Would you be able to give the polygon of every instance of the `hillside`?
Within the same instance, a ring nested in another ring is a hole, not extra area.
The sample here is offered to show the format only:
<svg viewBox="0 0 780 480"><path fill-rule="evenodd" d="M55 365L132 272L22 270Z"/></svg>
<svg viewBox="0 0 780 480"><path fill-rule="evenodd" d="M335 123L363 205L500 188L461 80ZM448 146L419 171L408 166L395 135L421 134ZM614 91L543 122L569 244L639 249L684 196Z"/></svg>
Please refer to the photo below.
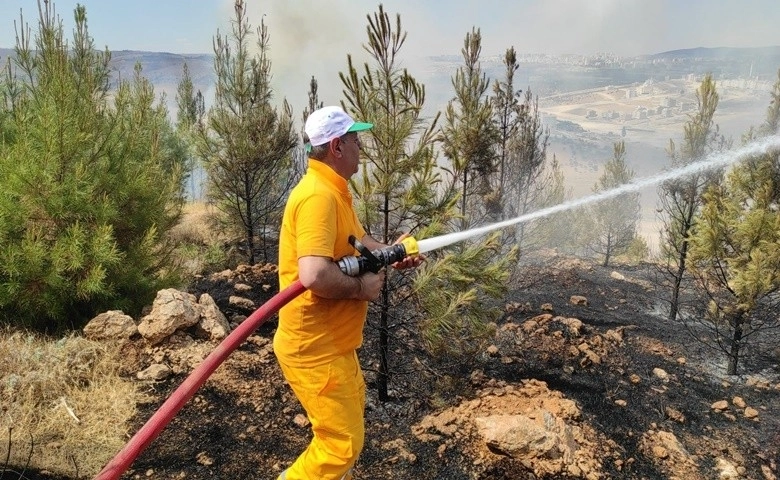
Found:
<svg viewBox="0 0 780 480"><path fill-rule="evenodd" d="M376 332L367 327L366 343L360 354L369 386L366 447L356 469L356 478L439 479L638 479L713 479L776 480L780 466L780 358L756 357L745 360L750 373L732 378L721 375L723 360L692 340L685 329L664 319L653 266L605 268L572 258L550 257L540 264L526 266L512 285L493 342L474 363L467 366L425 355L409 329L392 347L392 402L380 403L373 388ZM122 478L189 479L272 479L296 457L308 440L308 421L283 381L270 346L276 322L267 322L221 366L155 441L140 456ZM159 381L138 381L146 396L130 429L136 431L206 354L216 346L182 330L160 346L151 347L138 337L123 347L126 369L131 376L157 362L170 366L173 374ZM277 289L274 268L240 268L197 280L192 293L209 292L229 319L236 323L249 312L229 299L238 292L259 306ZM23 478L64 480L77 478L28 473ZM504 427L519 422L514 430Z"/></svg>
<svg viewBox="0 0 780 480"><path fill-rule="evenodd" d="M666 321L663 312L663 293L652 265L606 269L578 259L551 257L524 268L510 285L492 343L472 362L429 356L420 345L413 325L398 329L393 347L392 402L380 402L376 395L376 331L369 325L361 355L370 390L367 409L367 445L357 469L357 478L509 479L608 478L645 479L719 479L776 480L780 470L780 351L764 351L744 359L745 376L723 377L723 359L692 340L683 325ZM271 347L275 324L272 319L230 357L153 444L138 458L124 479L157 478L274 478L307 443L307 419L281 378ZM585 189L592 183L582 170L595 175L604 149L625 130L632 161L649 173L659 165L659 143L678 132L689 111L683 108L662 116L657 108L669 98L689 106L698 75L638 82L626 78L644 78L649 64L634 70L622 64L603 70L587 65L529 65L528 73L562 80L542 84L544 121L553 128L551 153L569 153L559 158ZM134 433L217 343L201 339L195 329L183 329L155 347L136 334L122 346L122 376L145 393L127 431ZM238 294L260 306L278 289L273 267L258 271L246 266L195 280L190 288L193 294L209 293L235 327L253 309L230 300ZM137 62L144 64L144 74L172 101L176 83L172 80L185 61L177 55L115 52L116 78L124 78ZM0 463L0 479L89 479L82 466L68 457L60 439L32 440L29 450L44 449L64 457L62 470L33 472L22 463ZM722 117L744 123L761 121L752 109L766 109L759 82L730 79L724 81ZM79 428L78 416L90 415L88 406L71 413L66 399L52 407L75 429ZM194 76L208 89L209 55L192 56ZM170 373L153 380L137 374L162 364ZM650 90L632 97L628 91L645 86ZM653 152L645 157L634 153L643 147ZM652 116L632 114L656 108ZM448 79L447 69L434 78ZM404 327L403 312L396 312Z"/></svg>
<svg viewBox="0 0 780 480"><path fill-rule="evenodd" d="M528 266L513 284L492 346L487 348L477 364L468 369L423 355L414 338L406 336L404 348L396 342L392 368L400 373L391 382L393 402L382 404L371 389L367 409L367 445L357 469L357 478L505 479L536 478L710 479L715 478L776 479L780 461L780 358L747 361L753 374L729 379L721 375L722 360L692 340L683 327L665 321L658 303L661 295L654 283L656 272L652 265L607 269L574 259L550 258L540 265ZM265 326L219 371L194 401L133 467L136 474L153 471L156 478L229 478L272 478L302 450L309 437L303 413L281 378L270 351L273 323ZM488 442L478 419L514 414L556 425L545 430L523 429L527 445L508 454L504 445ZM215 281L203 280L193 290L209 292L230 315L226 286L252 278L220 278ZM375 333L369 329L361 356L370 390L373 380ZM158 402L152 402L143 409L148 415ZM533 446L529 436L548 447ZM274 285L273 276L258 281Z"/></svg>

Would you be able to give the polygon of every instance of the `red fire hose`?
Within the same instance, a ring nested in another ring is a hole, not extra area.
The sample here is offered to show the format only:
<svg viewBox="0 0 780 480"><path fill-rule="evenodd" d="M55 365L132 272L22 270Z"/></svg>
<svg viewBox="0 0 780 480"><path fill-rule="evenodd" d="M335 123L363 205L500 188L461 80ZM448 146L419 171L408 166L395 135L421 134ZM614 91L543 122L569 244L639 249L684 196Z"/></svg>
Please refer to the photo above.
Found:
<svg viewBox="0 0 780 480"><path fill-rule="evenodd" d="M223 340L209 356L194 370L122 449L103 469L93 480L117 480L140 454L159 434L185 404L222 362L260 326L269 317L306 290L300 281L296 281L284 290L277 294L254 312Z"/></svg>

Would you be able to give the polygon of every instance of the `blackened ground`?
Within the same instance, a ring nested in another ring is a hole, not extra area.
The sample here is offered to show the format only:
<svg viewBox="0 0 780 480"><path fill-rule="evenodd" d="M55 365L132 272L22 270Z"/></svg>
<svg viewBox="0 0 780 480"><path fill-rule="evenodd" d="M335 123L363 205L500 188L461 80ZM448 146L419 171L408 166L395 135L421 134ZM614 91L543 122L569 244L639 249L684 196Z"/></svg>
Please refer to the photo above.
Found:
<svg viewBox="0 0 780 480"><path fill-rule="evenodd" d="M397 328L391 348L391 402L378 402L376 391L376 331L369 326L360 356L369 383L366 444L356 469L357 479L514 480L538 478L521 462L500 456L476 464L468 444L479 440L453 437L442 452L437 442L423 442L413 435L410 428L426 415L475 397L478 386L470 380L470 373L479 368L486 377L511 383L536 378L576 402L585 421L616 446L603 461L604 478L658 480L671 477L657 458L650 458L640 446L642 435L649 430L670 430L694 450L705 478L716 478L713 457L741 457L747 480L762 480L761 466L780 459L780 406L776 391L747 387L735 378L727 388L712 372L717 356L693 342L683 327L666 320L658 306L663 296L658 286L652 287L656 269L648 265L630 268L603 268L587 263L554 261L525 268L504 302L522 306L499 319L499 328L508 322L519 324L543 312L542 304L550 304L554 315L581 319L591 336L622 327L625 342L611 349L599 364L583 365L532 340L500 344L501 356L481 355L470 365L429 358L415 342L412 329ZM285 384L268 346L276 325L274 318L265 324L221 366L149 447L139 457L122 479L273 479L306 447L309 429L293 421L303 411ZM140 405L132 430L137 431L186 376L181 375L149 387L150 403ZM760 411L760 421L733 420L711 411L711 403L741 395ZM231 281L203 278L194 283L193 293L209 292L228 316L248 314L231 308L227 300L234 291ZM254 286L251 299L259 306L278 290L274 274L268 272L266 278L244 278ZM5 474L1 479L54 479L28 473L23 477ZM572 295L586 296L589 305L573 305L568 301ZM667 383L652 374L657 367L670 374ZM670 408L686 417L682 423L669 416ZM629 281L611 277L613 270L622 273ZM628 380L633 373L642 378L637 384ZM626 401L627 407L616 406L617 399ZM545 476L545 480L571 477ZM273 284L267 291L259 286Z"/></svg>
<svg viewBox="0 0 780 480"><path fill-rule="evenodd" d="M474 387L466 380L474 367L483 369L487 377L514 383L535 377L577 402L585 420L620 447L611 455L624 461L620 470L613 461L604 461L604 473L607 478L666 479L669 475L655 458L649 458L639 446L644 431L666 428L680 436L702 437L702 449L712 448L715 457L721 440L744 446L744 467L758 480L762 458L778 457L778 419L780 411L775 392L732 386L728 390L699 367L713 361L710 352L693 343L684 329L659 315L660 287L650 288L657 274L653 266L611 269L575 262L572 266L547 264L526 269L505 301L531 305L530 311L505 315L498 323L520 322L542 312L541 304L552 304L555 315L579 318L595 333L625 326L625 345L606 356L604 362L584 368L527 343L501 353L514 359L510 364L486 355L459 373L458 366L423 358L422 364L450 371L449 384L434 384L421 368L415 368L410 358L423 356L422 349L391 343L392 369L399 372L391 381L392 402L378 402L375 390L370 391L366 416L367 442L356 471L358 479L536 479L527 467L507 457L478 465L460 449L451 447L440 453L435 442L421 442L409 431L424 415L474 396ZM235 370L234 384L211 380L199 393L200 401L190 402L154 444L137 460L127 478L153 471L153 478L232 478L273 479L308 443L308 429L296 426L292 419L302 411L288 390L274 362L259 365L255 362L258 346L251 343L242 347L223 368ZM762 408L760 422L733 421L710 410L712 402L743 394L755 408ZM375 383L376 333L367 328L366 343L360 354L370 388ZM229 285L202 285L223 306ZM257 335L269 340L273 335L273 320L261 328ZM666 383L651 374L654 368L663 368L672 378ZM152 414L158 402L143 407L138 423ZM669 417L667 406L686 416L682 424ZM572 294L587 297L588 306L570 304ZM616 269L637 282L614 279L610 274ZM636 385L625 379L634 372L644 380ZM159 400L183 378L168 383ZM702 471L714 471L702 456ZM627 401L628 408L616 406L616 398ZM253 298L259 306L265 299ZM686 356L685 365L676 360Z"/></svg>

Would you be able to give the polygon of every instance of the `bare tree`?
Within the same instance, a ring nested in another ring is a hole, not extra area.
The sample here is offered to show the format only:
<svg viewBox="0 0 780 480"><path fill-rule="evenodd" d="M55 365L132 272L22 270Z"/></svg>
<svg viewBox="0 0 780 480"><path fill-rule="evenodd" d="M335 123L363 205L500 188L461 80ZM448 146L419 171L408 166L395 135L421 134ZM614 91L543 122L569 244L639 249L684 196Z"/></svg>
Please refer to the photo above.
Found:
<svg viewBox="0 0 780 480"><path fill-rule="evenodd" d="M506 218L513 218L560 203L564 200L564 177L556 158L549 159L547 155L549 132L542 124L538 107L538 99L528 87L521 106L523 112L514 135L509 141L504 167L505 198L504 203L504 210ZM523 252L538 248L546 243L552 226L558 217L554 216L537 220L531 224L521 223L511 232L514 243Z"/></svg>

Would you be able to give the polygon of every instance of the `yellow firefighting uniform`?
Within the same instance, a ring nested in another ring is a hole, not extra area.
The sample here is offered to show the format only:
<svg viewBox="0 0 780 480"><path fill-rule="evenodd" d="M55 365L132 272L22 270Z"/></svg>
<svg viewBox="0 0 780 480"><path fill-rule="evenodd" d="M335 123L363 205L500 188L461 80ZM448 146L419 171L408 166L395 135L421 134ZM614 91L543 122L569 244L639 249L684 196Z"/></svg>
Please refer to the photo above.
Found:
<svg viewBox="0 0 780 480"><path fill-rule="evenodd" d="M351 479L350 471L363 447L364 431L365 384L355 350L362 344L362 332L367 310L367 302L350 299L330 299L319 297L307 290L280 310L278 327L274 339L274 350L285 378L304 408L312 425L313 438L308 447L279 478L284 480ZM280 290L284 289L298 279L298 258L306 256L322 256L337 260L356 251L347 241L350 234L360 239L366 234L353 209L347 182L327 165L310 158L307 172L291 193L285 209L280 235L279 260Z"/></svg>

